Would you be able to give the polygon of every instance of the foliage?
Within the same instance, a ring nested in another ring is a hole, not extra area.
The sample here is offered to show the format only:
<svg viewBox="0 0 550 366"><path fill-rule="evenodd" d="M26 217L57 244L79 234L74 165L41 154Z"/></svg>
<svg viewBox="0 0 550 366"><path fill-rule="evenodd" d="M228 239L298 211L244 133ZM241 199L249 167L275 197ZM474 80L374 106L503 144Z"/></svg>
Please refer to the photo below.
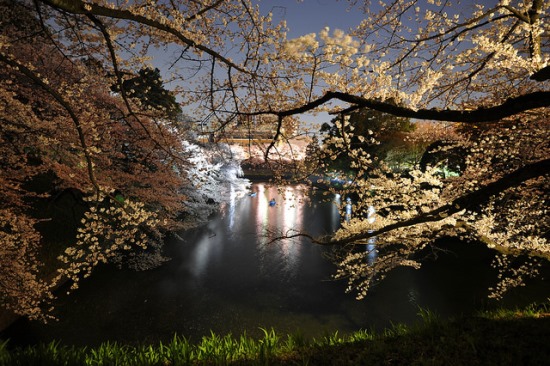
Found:
<svg viewBox="0 0 550 366"><path fill-rule="evenodd" d="M329 29L289 41L285 49L308 70L308 77L326 83L318 97L305 100L302 105L280 113L303 113L335 100L347 103L344 108L337 105L331 110L338 115L330 134L325 140L321 155L337 161L343 155L355 172L354 178L334 193L354 197L354 218L329 240L318 238L316 242L350 247L375 240L379 257L373 266L368 265L367 253L354 250L344 251L335 277L348 280L348 291L357 291L357 298L363 298L374 281L382 279L388 271L402 265L420 267L413 255L442 235L481 239L507 256L525 254L530 256L524 264L514 267L508 259L493 264L501 270L500 282L493 290L492 296L500 297L511 287L521 285L526 277L538 275L539 258L549 259L547 193L550 152L548 142L548 103L538 99L549 95L546 87L534 73L548 68L548 41L541 34L548 34L547 6L538 0L527 3L504 1L491 6L480 5L470 15L456 10L450 2L440 4L429 1L412 4L395 2L380 5L380 9L366 1L363 8L369 18L348 34L337 30L330 34ZM396 173L392 167L376 163L386 157L383 151L374 152L368 145L384 144L385 133L373 129L365 136L366 121L358 128L348 115L359 108L366 108L400 117L456 122L460 123L446 136L428 142L436 142L422 160L404 172ZM376 221L368 220L368 210L373 205L377 211ZM521 106L528 98L536 103Z"/></svg>
<svg viewBox="0 0 550 366"><path fill-rule="evenodd" d="M211 214L219 208L219 204L226 202L230 196L243 196L250 182L242 177L243 173L237 158L229 158L231 151L228 146L220 145L208 145L203 147L187 141L182 141L182 146L190 164L183 173L189 181L189 185L181 188L187 198L184 204L187 217L185 218L188 226L206 222Z"/></svg>

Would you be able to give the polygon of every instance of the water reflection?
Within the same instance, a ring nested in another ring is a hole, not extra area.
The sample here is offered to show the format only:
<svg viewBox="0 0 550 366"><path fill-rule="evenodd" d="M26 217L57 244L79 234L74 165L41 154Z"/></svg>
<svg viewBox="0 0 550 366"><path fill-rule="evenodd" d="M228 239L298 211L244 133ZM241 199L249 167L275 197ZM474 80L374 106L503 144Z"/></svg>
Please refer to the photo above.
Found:
<svg viewBox="0 0 550 366"><path fill-rule="evenodd" d="M368 244L366 245L366 249L368 253L367 258L368 265L374 265L378 255L378 251L377 251L375 243L376 237L373 237L368 239Z"/></svg>
<svg viewBox="0 0 550 366"><path fill-rule="evenodd" d="M193 249L191 253L191 257L193 265L189 267L189 270L198 278L204 275L208 267L210 261L215 257L219 255L222 248L219 244L219 238L211 222L206 226L203 234L197 239L197 245Z"/></svg>
<svg viewBox="0 0 550 366"><path fill-rule="evenodd" d="M249 198L252 200L252 210L255 211L256 226L261 229L263 234L273 233L277 231L281 233L303 230L303 206L308 203L308 198L304 191L305 187L299 186L292 186L282 189L278 189L274 186L269 186L262 184L257 184L256 189L257 195ZM268 201L275 199L276 204L271 206Z"/></svg>
<svg viewBox="0 0 550 366"><path fill-rule="evenodd" d="M304 215L304 206L310 203L304 186L289 186L281 189L263 184L256 184L257 195L251 198L250 206L256 221L254 236L258 239L257 246L261 258L266 259L274 256L280 259L281 269L286 277L294 278L301 267L302 243L288 239L273 242L274 238L293 234L305 229L303 221ZM267 266L262 259L262 269ZM271 200L275 201L276 205L270 205Z"/></svg>
<svg viewBox="0 0 550 366"><path fill-rule="evenodd" d="M228 226L230 230L234 227L235 219L235 212L236 196L235 187L232 185L230 185L230 189L229 208L229 213L228 211L229 219Z"/></svg>
<svg viewBox="0 0 550 366"><path fill-rule="evenodd" d="M331 219L330 221L331 225L331 229L334 231L339 227L340 223L340 214L339 210L342 204L341 199L341 195L339 194L335 194L333 202L335 206L338 209L335 209L331 210Z"/></svg>
<svg viewBox="0 0 550 366"><path fill-rule="evenodd" d="M289 186L281 188L271 185L261 183L253 185L253 194L241 198L231 190L231 198L222 211L223 221L228 226L220 227L219 222L214 220L208 223L197 238L197 243L192 250L188 267L191 273L199 279L203 276L222 260L228 261L228 256L234 255L232 251L248 252L255 248L261 274L276 273L288 281L297 276L303 268L304 241L299 239L272 240L285 235L292 235L302 231L312 232L317 225L323 225L326 219L320 218L308 223L303 221L314 211L318 214L328 214L331 223L326 229L333 231L340 225L337 205L325 203L313 210L307 186ZM269 202L273 198L277 203L271 207Z"/></svg>

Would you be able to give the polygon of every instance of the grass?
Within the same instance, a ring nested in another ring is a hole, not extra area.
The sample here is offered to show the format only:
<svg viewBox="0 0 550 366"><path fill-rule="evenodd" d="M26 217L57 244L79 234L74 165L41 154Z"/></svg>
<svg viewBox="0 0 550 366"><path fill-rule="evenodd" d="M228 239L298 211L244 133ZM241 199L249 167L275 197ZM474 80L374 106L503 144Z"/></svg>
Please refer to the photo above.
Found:
<svg viewBox="0 0 550 366"><path fill-rule="evenodd" d="M64 346L56 342L21 348L10 348L7 340L0 344L0 365L160 365L164 366L181 365L550 365L550 303L519 310L499 310L481 313L477 316L448 320L440 319L435 313L420 309L421 322L411 326L396 324L381 332L363 330L343 337L336 332L317 339L309 340L299 334L281 336L270 330L263 329L263 337L254 339L244 334L237 337L230 335L222 336L212 333L193 345L186 338L175 336L170 342L135 347L113 343L106 343L96 348Z"/></svg>

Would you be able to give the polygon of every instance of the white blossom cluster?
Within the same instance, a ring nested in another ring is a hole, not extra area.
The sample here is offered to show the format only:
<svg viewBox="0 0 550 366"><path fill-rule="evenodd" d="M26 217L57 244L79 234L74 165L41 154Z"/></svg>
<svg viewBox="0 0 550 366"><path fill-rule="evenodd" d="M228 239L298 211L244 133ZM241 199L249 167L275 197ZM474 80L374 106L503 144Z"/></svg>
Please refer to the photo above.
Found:
<svg viewBox="0 0 550 366"><path fill-rule="evenodd" d="M498 270L498 282L494 288L493 287L489 288L490 293L489 298L502 299L505 293L512 288L525 286L525 279L532 278L538 276L541 265L540 261L536 259L531 259L527 262L523 262L519 264L515 264L513 260L508 256L504 254L498 254L490 266Z"/></svg>
<svg viewBox="0 0 550 366"><path fill-rule="evenodd" d="M392 270L398 267L407 266L417 269L421 267L418 262L405 258L407 257L404 253L396 252L387 255L377 256L375 265L365 265L368 261L368 257L374 255L370 251L375 251L378 249L371 249L368 251L361 251L348 254L342 261L338 263L338 268L334 278L337 279L347 279L348 285L345 292L355 292L357 301L363 299L366 295L371 285L376 281L380 281Z"/></svg>
<svg viewBox="0 0 550 366"><path fill-rule="evenodd" d="M212 146L208 149L184 140L182 142L184 154L188 155L189 163L187 170L182 173L186 175L191 185L181 189L189 199L184 203L186 209L185 214L186 226L194 226L207 220L210 215L218 210L220 205L230 199L230 191L237 192L236 194L243 196L251 183L246 179L242 178L243 173L238 160L230 159L231 152L227 146Z"/></svg>
<svg viewBox="0 0 550 366"><path fill-rule="evenodd" d="M65 266L59 270L58 281L65 277L72 280L71 290L78 288L79 279L88 277L96 266L101 263L106 263L121 251L137 250L137 248L146 249L149 245L149 241L154 239L150 234L155 232L159 222L154 213L145 209L143 204L125 197L123 201L111 200L107 195L101 195L86 198L90 206L81 221L81 225L78 229L76 244L66 249L63 255L58 258Z"/></svg>

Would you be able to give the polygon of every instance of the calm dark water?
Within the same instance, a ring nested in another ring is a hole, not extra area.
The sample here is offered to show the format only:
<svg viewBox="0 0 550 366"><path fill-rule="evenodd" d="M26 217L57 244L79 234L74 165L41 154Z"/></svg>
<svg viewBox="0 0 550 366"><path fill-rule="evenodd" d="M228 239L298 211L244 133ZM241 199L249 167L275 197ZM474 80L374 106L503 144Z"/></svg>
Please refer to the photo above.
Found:
<svg viewBox="0 0 550 366"><path fill-rule="evenodd" d="M45 325L24 320L18 321L1 336L19 344L55 341L76 345L95 345L107 341L130 343L167 341L176 333L196 341L213 331L219 334L238 334L245 332L252 336L260 336L261 327L287 333L300 333L309 337L320 337L338 330L341 334L360 329L382 328L398 322L411 323L419 320L418 307L428 308L443 316L467 314L493 304L487 298L487 289L496 278L489 268L492 253L474 245L455 242L445 243L452 253L441 255L437 261L428 262L419 270L405 268L394 271L371 291L365 300L357 302L353 294L344 294L346 283L333 281L334 266L328 258L330 250L302 240L268 243L276 231L305 230L316 235L333 232L339 225L340 219L336 206L324 197L301 186L292 186L281 188L255 183L256 197L235 197L206 226L180 234L182 239L167 240L166 254L173 259L157 269L141 272L122 270L107 266L98 269L93 277L82 281L80 289L68 296L60 290L56 313L59 321ZM513 293L504 300L504 305L521 305L544 300L550 295L549 284L539 280L528 288ZM278 203L272 207L267 203L274 197Z"/></svg>

